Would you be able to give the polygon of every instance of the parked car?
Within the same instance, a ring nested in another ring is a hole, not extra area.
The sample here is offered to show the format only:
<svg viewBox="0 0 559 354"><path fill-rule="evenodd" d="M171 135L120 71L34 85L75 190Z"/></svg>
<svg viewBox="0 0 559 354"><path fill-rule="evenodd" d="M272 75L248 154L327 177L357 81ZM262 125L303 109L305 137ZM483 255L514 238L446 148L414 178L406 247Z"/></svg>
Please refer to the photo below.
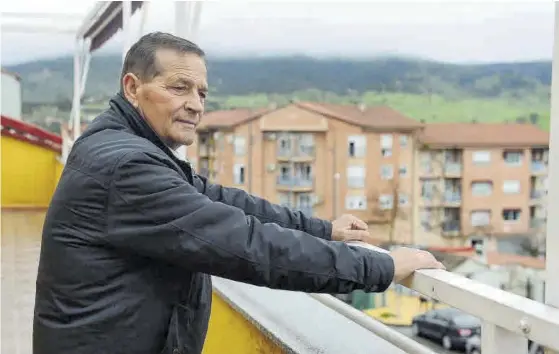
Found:
<svg viewBox="0 0 559 354"><path fill-rule="evenodd" d="M481 338L478 334L468 339L466 345L465 349L467 354L482 354L481 347ZM538 345L529 340L528 343L528 349L527 354L544 354L544 350L542 346Z"/></svg>
<svg viewBox="0 0 559 354"><path fill-rule="evenodd" d="M478 318L454 308L445 308L443 309L434 309L413 318L412 323L412 331L413 335L426 337L440 341L443 347L448 350L453 349L465 349L466 344L468 339L480 333L481 329L481 322Z"/></svg>

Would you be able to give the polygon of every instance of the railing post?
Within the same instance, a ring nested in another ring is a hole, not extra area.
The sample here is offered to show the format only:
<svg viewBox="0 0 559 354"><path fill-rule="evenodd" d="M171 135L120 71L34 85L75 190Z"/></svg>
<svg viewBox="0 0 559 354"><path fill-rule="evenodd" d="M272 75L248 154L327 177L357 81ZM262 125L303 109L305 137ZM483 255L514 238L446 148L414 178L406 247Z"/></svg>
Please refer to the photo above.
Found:
<svg viewBox="0 0 559 354"><path fill-rule="evenodd" d="M528 343L527 339L500 327L484 321L482 324L482 332L481 336L482 344L482 353L495 354L503 353L512 354L526 354L528 350Z"/></svg>
<svg viewBox="0 0 559 354"><path fill-rule="evenodd" d="M550 129L550 142L548 172L548 177L549 181L555 181L558 183L549 183L548 190L548 207L547 215L553 216L547 220L546 239L546 285L545 300L546 304L559 308L559 278L551 271L559 269L559 218L553 217L559 213L559 182L556 181L559 176L559 70L559 3L555 2L554 39L552 65L551 100Z"/></svg>

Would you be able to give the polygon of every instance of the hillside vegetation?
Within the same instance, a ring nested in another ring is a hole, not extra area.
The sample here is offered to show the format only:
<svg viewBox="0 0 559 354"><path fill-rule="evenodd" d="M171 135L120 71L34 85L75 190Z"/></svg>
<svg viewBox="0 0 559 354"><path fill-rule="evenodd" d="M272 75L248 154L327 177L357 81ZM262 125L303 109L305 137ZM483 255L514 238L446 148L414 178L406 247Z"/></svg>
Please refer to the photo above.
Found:
<svg viewBox="0 0 559 354"><path fill-rule="evenodd" d="M551 63L547 61L519 63L473 65L459 65L420 60L396 58L381 58L366 60L340 59L316 59L305 57L274 57L249 59L228 59L210 58L208 62L211 93L208 103L208 109L263 106L273 102L281 104L293 99L345 103L387 104L413 118L428 121L501 121L524 120L535 121L545 127L548 121ZM42 60L6 68L17 73L23 78L23 95L27 108L47 104L67 108L71 98L73 69L70 57L50 60ZM85 95L102 101L117 91L121 62L121 56L97 56L92 59Z"/></svg>

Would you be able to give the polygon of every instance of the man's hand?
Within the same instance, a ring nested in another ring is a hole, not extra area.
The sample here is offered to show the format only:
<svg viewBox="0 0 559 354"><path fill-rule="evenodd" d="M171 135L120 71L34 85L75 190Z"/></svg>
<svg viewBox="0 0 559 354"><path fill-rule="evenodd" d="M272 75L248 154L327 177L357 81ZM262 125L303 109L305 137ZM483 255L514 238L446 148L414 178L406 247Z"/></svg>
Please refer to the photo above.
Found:
<svg viewBox="0 0 559 354"><path fill-rule="evenodd" d="M368 226L366 223L352 215L345 214L332 222L332 240L337 241L342 241L346 242L351 241L361 241L367 243L373 243L373 240L370 235L368 231Z"/></svg>
<svg viewBox="0 0 559 354"><path fill-rule="evenodd" d="M426 251L404 247L400 247L388 253L393 258L395 270L394 275L394 282L400 283L413 273L415 270L428 268L435 269L445 269L444 265L436 260L432 254Z"/></svg>

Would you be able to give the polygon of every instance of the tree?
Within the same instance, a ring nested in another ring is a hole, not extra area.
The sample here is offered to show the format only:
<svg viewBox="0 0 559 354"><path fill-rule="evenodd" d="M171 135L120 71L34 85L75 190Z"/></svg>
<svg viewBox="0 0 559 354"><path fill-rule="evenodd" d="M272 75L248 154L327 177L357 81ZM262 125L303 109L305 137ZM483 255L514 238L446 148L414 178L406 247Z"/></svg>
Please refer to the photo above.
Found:
<svg viewBox="0 0 559 354"><path fill-rule="evenodd" d="M388 229L388 242L393 245L394 239L397 221L400 220L408 220L408 212L400 207L400 199L401 193L398 181L394 180L385 190L376 190L370 193L368 197L368 204L374 206L370 209L372 216L372 223ZM390 199L392 200L392 207L387 207Z"/></svg>

